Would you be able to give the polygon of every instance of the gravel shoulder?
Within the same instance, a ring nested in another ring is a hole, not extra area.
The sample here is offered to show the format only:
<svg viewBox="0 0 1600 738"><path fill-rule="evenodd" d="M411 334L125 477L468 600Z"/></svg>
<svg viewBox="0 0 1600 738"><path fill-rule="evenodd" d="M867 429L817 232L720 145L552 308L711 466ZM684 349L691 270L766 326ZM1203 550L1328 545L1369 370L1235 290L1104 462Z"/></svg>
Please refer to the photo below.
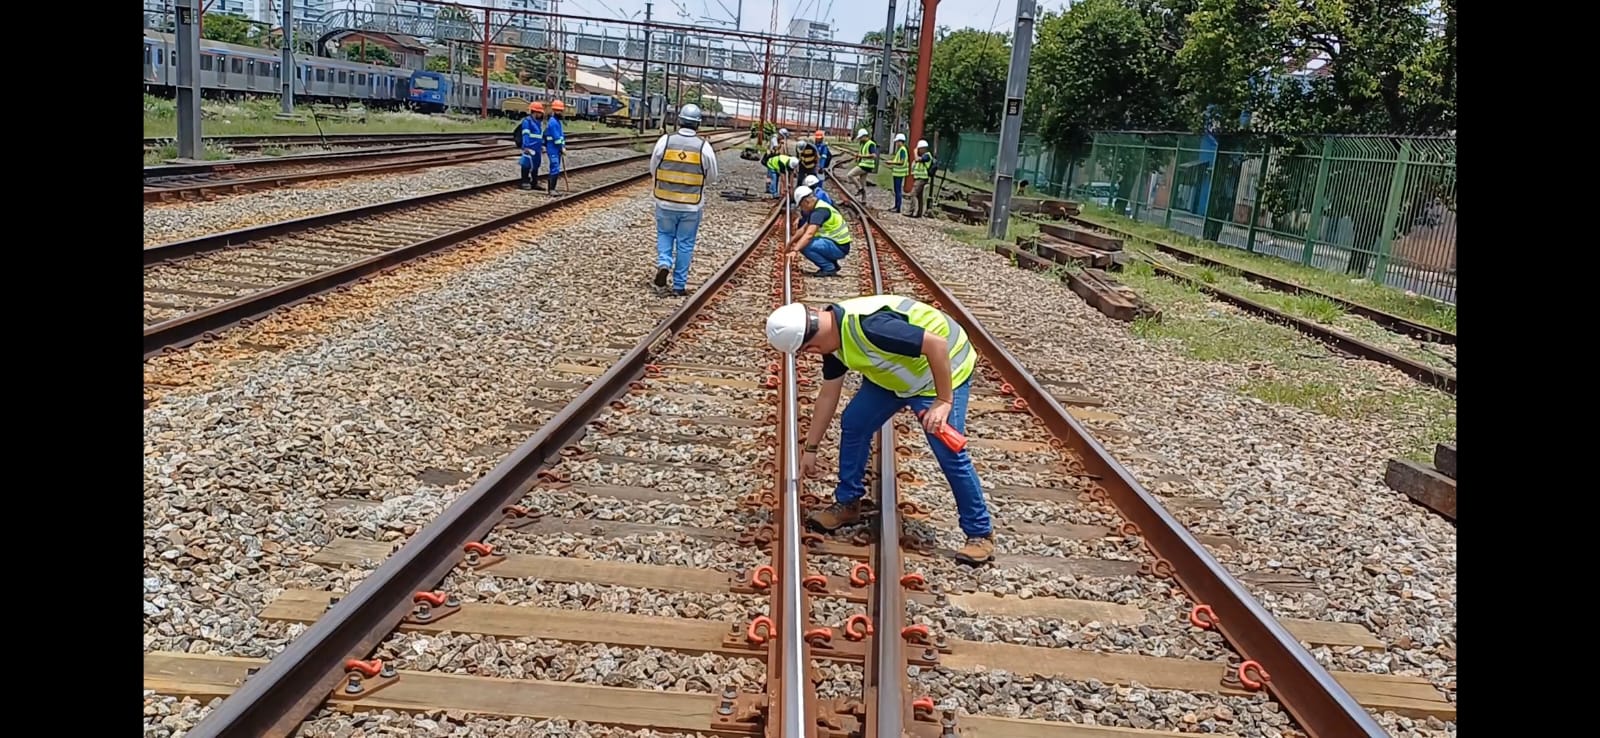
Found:
<svg viewBox="0 0 1600 738"><path fill-rule="evenodd" d="M1101 442L1152 491L1217 498L1220 509L1174 509L1172 513L1193 530L1231 534L1244 543L1244 549L1214 548L1212 553L1234 572L1292 572L1314 581L1314 590L1288 593L1246 584L1275 615L1363 624L1390 647L1384 651L1337 653L1317 648L1317 657L1332 668L1426 677L1453 698L1455 679L1455 529L1381 483L1387 458L1405 455L1436 430L1445 413L1453 437L1454 402L1377 363L1334 357L1309 340L1153 277L1124 279L1167 314L1162 324L1128 326L1107 319L1048 276L1011 268L1002 258L952 239L944 231L952 226L885 216L880 220L937 278L970 286L1001 316L986 323L1030 339L1006 344L1035 373L1045 370L1083 383L1121 419L1101 424ZM1292 388L1329 383L1330 413L1261 397L1264 385ZM1398 736L1424 729L1422 722L1384 716ZM1179 474L1188 484L1156 486L1153 479ZM1344 406L1371 408L1368 413L1338 412Z"/></svg>
<svg viewBox="0 0 1600 738"><path fill-rule="evenodd" d="M144 209L144 246L149 246L193 237L460 188L515 178L520 171L515 156L502 160L436 167L397 174L363 175L334 180L315 180L287 187L248 192L205 201L147 205ZM574 167L609 161L638 153L621 147L572 150L564 165Z"/></svg>

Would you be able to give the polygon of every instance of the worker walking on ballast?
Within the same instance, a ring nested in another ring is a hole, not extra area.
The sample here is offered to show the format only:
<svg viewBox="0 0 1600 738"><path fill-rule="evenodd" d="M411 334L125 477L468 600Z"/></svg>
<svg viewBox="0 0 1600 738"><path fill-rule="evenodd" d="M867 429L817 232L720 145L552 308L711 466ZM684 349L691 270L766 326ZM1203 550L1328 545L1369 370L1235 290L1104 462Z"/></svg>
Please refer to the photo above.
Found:
<svg viewBox="0 0 1600 738"><path fill-rule="evenodd" d="M815 473L818 447L835 414L847 371L861 372L864 381L845 409L840 422L839 479L831 505L808 516L808 525L830 533L860 520L866 468L873 435L899 410L909 406L920 420L932 450L954 494L965 545L954 554L957 560L974 566L994 560L993 528L980 482L964 444L955 450L937 435L952 429L964 434L971 378L978 358L962 327L940 310L910 298L893 295L855 297L817 309L795 302L776 309L766 321L768 343L783 353L822 354L822 383L803 444L798 468L804 477Z"/></svg>
<svg viewBox="0 0 1600 738"><path fill-rule="evenodd" d="M691 264L704 204L704 189L718 178L717 163L712 145L696 134L703 117L700 108L693 104L684 104L678 113L678 132L661 136L652 151L650 169L652 175L657 233L656 271L653 282L659 294L665 292L669 270L672 278L672 294L685 297L688 272Z"/></svg>
<svg viewBox="0 0 1600 738"><path fill-rule="evenodd" d="M564 111L564 101L555 98L551 103L551 113L549 119L544 128L545 149L550 163L548 182L548 191L551 196L555 196L557 181L562 170L565 142L564 131L560 118Z"/></svg>
<svg viewBox="0 0 1600 738"><path fill-rule="evenodd" d="M544 114L540 102L529 102L528 113L519 124L516 130L517 144L522 151L519 161L521 176L519 188L523 190L534 190L544 146L544 137L542 121Z"/></svg>

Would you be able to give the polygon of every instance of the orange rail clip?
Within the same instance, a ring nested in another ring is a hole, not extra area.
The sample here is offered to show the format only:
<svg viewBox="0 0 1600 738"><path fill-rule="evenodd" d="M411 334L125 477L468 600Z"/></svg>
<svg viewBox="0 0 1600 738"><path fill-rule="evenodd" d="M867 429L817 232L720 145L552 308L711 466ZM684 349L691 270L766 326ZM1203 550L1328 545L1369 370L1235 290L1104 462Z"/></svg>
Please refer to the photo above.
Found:
<svg viewBox="0 0 1600 738"><path fill-rule="evenodd" d="M1209 605L1199 604L1192 609L1189 615L1189 621L1196 627L1202 629L1210 629L1216 625L1217 621L1216 615Z"/></svg>
<svg viewBox="0 0 1600 738"><path fill-rule="evenodd" d="M864 614L858 613L851 616L841 628L846 639L853 641L860 641L874 633L874 629L870 618Z"/></svg>
<svg viewBox="0 0 1600 738"><path fill-rule="evenodd" d="M876 581L875 574L870 565L864 562L857 562L851 567L850 581L853 587L864 587Z"/></svg>
<svg viewBox="0 0 1600 738"><path fill-rule="evenodd" d="M1266 682L1270 681L1270 675L1259 663L1253 660L1247 660L1238 667L1237 674L1240 681L1247 689L1258 690L1262 688ZM1259 675L1259 680L1251 678L1248 673L1253 671Z"/></svg>
<svg viewBox="0 0 1600 738"><path fill-rule="evenodd" d="M747 626L746 637L747 641L755 645L762 645L768 640L774 626L770 618L766 616L758 616Z"/></svg>
<svg viewBox="0 0 1600 738"><path fill-rule="evenodd" d="M775 576L775 569L770 565L761 565L752 570L749 584L753 589L763 590L769 588L773 583Z"/></svg>

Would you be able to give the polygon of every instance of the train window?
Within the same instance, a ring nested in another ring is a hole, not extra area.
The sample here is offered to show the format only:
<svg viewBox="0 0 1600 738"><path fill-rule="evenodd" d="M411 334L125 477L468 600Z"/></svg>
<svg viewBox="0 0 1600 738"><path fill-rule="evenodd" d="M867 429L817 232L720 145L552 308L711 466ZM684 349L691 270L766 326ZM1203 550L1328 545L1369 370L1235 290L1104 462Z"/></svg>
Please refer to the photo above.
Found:
<svg viewBox="0 0 1600 738"><path fill-rule="evenodd" d="M272 71L271 73L274 79L279 79L281 74L281 63L272 63Z"/></svg>
<svg viewBox="0 0 1600 738"><path fill-rule="evenodd" d="M337 84L347 84L349 80L348 77L348 73L344 70L339 70L337 73Z"/></svg>
<svg viewBox="0 0 1600 738"><path fill-rule="evenodd" d="M177 66L177 61L176 50L170 51L169 64L173 66Z"/></svg>
<svg viewBox="0 0 1600 738"><path fill-rule="evenodd" d="M231 58L230 71L233 73L245 73L244 60L237 57Z"/></svg>
<svg viewBox="0 0 1600 738"><path fill-rule="evenodd" d="M327 81L326 68L315 68L315 81L319 82L323 82Z"/></svg>
<svg viewBox="0 0 1600 738"><path fill-rule="evenodd" d="M208 54L202 54L200 62L200 67L202 71L213 71L214 67L213 56Z"/></svg>
<svg viewBox="0 0 1600 738"><path fill-rule="evenodd" d="M152 50L149 46L144 47L144 52L143 63L147 65L151 64L152 60Z"/></svg>
<svg viewBox="0 0 1600 738"><path fill-rule="evenodd" d="M367 73L357 73L357 84L363 86L367 85Z"/></svg>

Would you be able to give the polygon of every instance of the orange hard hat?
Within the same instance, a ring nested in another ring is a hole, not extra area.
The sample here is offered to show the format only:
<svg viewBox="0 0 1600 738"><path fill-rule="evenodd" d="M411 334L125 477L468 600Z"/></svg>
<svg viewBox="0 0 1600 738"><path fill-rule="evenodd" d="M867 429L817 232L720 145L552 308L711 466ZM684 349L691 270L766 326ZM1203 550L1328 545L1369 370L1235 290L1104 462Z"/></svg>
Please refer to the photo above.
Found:
<svg viewBox="0 0 1600 738"><path fill-rule="evenodd" d="M535 100L536 101L531 101L528 105L529 112L535 112L540 110L541 108L539 101Z"/></svg>
<svg viewBox="0 0 1600 738"><path fill-rule="evenodd" d="M552 100L551 109L554 112L563 112L565 107L564 103L561 99Z"/></svg>
<svg viewBox="0 0 1600 738"><path fill-rule="evenodd" d="M820 141L824 139L825 135L824 131L820 130L816 130L813 135L814 135L814 139Z"/></svg>

